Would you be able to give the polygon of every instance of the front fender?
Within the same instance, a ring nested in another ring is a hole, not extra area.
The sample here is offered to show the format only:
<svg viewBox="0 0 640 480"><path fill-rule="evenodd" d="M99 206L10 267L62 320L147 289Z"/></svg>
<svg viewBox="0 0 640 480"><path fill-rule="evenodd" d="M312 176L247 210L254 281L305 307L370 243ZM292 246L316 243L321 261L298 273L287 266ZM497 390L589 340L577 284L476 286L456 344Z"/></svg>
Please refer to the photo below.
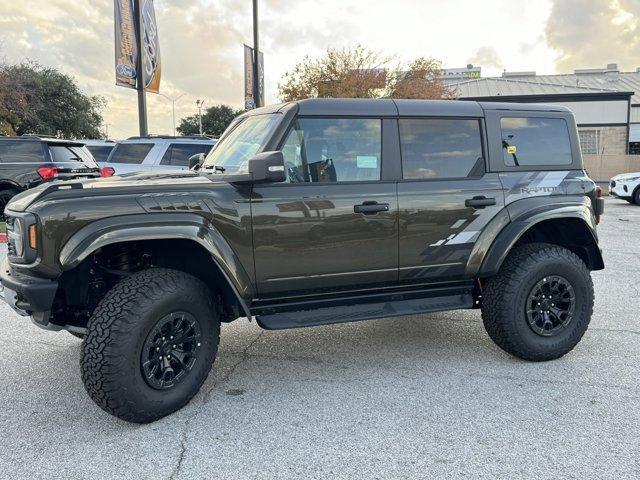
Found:
<svg viewBox="0 0 640 480"><path fill-rule="evenodd" d="M248 311L247 304L254 296L253 283L237 256L226 240L210 221L200 215L185 213L162 213L118 216L106 218L89 224L83 227L70 238L61 250L59 260L63 270L70 270L91 254L100 248L111 244L132 241L167 239L187 239L197 242L209 252L235 292L242 306Z"/></svg>
<svg viewBox="0 0 640 480"><path fill-rule="evenodd" d="M503 227L494 239L484 255L477 270L468 267L467 273L473 276L481 276L485 277L493 275L498 272L502 264L513 247L526 232L542 222L558 219L575 219L579 221L594 248L593 255L595 256L593 269L603 268L604 264L600 251L597 247L598 241L595 219L588 198L584 197L584 201L578 201L574 198L565 197L557 199L551 204L546 197L546 204L536 199L531 199L515 202L507 207L511 221Z"/></svg>

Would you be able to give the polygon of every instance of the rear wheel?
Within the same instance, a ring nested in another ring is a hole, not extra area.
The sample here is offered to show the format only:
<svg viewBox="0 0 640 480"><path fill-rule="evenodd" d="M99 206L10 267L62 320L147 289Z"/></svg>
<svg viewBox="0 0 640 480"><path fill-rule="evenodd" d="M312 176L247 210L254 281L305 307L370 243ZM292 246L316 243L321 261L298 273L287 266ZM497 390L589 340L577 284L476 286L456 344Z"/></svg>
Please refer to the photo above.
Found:
<svg viewBox="0 0 640 480"><path fill-rule="evenodd" d="M104 410L124 420L139 423L151 422L180 409L197 393L209 373L217 351L220 328L218 311L210 291L201 281L183 272L166 269L150 269L130 275L116 285L101 301L87 325L87 335L82 347L81 366L83 382L91 398Z"/></svg>
<svg viewBox="0 0 640 480"><path fill-rule="evenodd" d="M5 213L4 215L5 208L13 196L15 196L18 192L13 189L2 189L0 192L0 221L5 221Z"/></svg>
<svg viewBox="0 0 640 480"><path fill-rule="evenodd" d="M482 315L485 328L492 340L506 352L523 359L533 361L545 361L561 357L574 348L586 331L592 315L594 292L589 271L584 263L576 254L562 247L546 244L530 244L519 247L510 253L498 274L487 280L483 293Z"/></svg>

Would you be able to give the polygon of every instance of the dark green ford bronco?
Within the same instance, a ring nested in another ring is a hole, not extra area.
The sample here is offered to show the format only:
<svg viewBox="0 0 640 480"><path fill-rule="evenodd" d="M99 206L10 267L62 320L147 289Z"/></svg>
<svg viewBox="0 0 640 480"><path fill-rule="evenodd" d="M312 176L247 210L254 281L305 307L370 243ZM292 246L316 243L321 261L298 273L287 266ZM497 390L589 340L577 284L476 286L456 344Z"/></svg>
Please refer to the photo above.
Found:
<svg viewBox="0 0 640 480"><path fill-rule="evenodd" d="M7 207L8 253L0 275L5 302L44 329L67 331L83 339L80 371L89 396L106 411L131 422L149 422L178 410L196 394L208 375L216 355L221 323L247 316L265 329L282 329L447 310L480 308L488 335L502 349L525 360L544 361L563 356L579 342L591 319L594 295L590 272L604 267L595 229L604 204L593 181L584 173L574 118L567 109L555 106L444 101L323 99L303 101L259 109L236 118L207 158L200 158L191 172L143 174L44 185L18 195Z"/></svg>

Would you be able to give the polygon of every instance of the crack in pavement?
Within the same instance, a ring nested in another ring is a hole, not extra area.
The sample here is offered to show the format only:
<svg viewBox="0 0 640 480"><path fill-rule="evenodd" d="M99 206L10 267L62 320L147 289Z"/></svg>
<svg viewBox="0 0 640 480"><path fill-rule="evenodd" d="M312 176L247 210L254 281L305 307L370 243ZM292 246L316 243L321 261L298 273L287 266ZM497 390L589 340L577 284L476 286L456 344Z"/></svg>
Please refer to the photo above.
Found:
<svg viewBox="0 0 640 480"><path fill-rule="evenodd" d="M181 432L180 443L180 450L177 461L168 480L174 480L178 477L186 456L188 442L188 438L187 434L191 421L197 417L201 413L208 401L211 394L215 388L227 382L238 366L251 357L248 353L250 349L264 333L264 330L258 333L240 353L240 359L228 369L227 373L218 381L213 384L203 395L201 403L186 420Z"/></svg>

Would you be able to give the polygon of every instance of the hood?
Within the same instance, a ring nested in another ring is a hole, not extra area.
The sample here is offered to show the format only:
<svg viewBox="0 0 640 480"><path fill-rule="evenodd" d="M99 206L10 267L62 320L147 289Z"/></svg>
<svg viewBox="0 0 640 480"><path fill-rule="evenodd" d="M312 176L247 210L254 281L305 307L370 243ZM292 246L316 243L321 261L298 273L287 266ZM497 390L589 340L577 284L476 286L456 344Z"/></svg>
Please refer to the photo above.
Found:
<svg viewBox="0 0 640 480"><path fill-rule="evenodd" d="M620 174L613 177L612 180L623 180L627 179L640 177L640 172L636 172L634 173Z"/></svg>
<svg viewBox="0 0 640 480"><path fill-rule="evenodd" d="M43 184L14 196L8 205L6 209L20 212L25 211L31 204L46 197L68 194L76 197L97 195L113 193L119 193L136 189L145 190L158 188L158 190L179 188L186 185L196 189L200 185L211 185L211 183L227 183L222 175L219 179L206 175L200 175L194 172L188 171L184 172L160 173L131 173L104 178L86 179L75 181L60 181Z"/></svg>

